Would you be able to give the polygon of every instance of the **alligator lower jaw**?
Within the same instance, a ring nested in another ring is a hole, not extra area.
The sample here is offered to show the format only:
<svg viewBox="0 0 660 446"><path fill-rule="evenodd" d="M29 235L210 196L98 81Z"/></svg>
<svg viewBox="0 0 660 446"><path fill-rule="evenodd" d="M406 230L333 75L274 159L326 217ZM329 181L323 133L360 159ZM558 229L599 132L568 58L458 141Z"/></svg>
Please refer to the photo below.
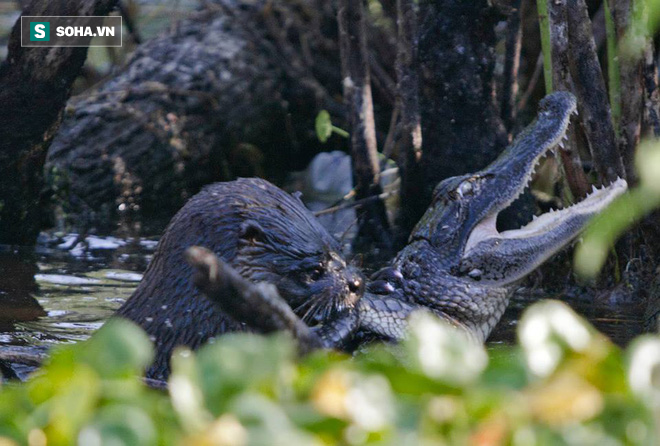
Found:
<svg viewBox="0 0 660 446"><path fill-rule="evenodd" d="M517 230L509 230L499 233L496 228L498 211L483 220L473 229L465 249L466 256L476 246L483 241L491 239L517 239L521 240L544 235L550 233L576 216L583 216L589 218L599 213L617 197L627 190L627 182L620 178L607 187L597 188L593 187L592 192L580 202L560 210L552 210L539 216L534 216L531 222Z"/></svg>

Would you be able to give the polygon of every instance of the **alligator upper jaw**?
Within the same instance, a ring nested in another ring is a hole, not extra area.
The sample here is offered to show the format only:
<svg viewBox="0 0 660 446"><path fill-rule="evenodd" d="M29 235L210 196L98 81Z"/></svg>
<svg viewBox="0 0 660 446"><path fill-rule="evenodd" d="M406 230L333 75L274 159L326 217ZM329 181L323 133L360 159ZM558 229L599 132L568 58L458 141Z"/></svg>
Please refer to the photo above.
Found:
<svg viewBox="0 0 660 446"><path fill-rule="evenodd" d="M531 180L536 167L542 158L555 148L563 145L572 114L576 113L576 101L574 96L567 92L555 92L542 100L536 120L523 130L499 157L487 167L476 175L485 179L485 187L470 204L470 211L472 224L466 227L468 231L463 252L468 252L472 247L484 239L496 235L495 224L498 213L506 208L521 195Z"/></svg>
<svg viewBox="0 0 660 446"><path fill-rule="evenodd" d="M495 218L499 212L506 208L521 195L531 180L535 169L542 158L555 148L563 145L570 122L571 115L577 113L575 96L568 92L556 92L547 96L541 101L536 120L525 128L496 160L476 175L486 179L487 184L484 192L481 197L471 203L473 221L477 222L491 217Z"/></svg>

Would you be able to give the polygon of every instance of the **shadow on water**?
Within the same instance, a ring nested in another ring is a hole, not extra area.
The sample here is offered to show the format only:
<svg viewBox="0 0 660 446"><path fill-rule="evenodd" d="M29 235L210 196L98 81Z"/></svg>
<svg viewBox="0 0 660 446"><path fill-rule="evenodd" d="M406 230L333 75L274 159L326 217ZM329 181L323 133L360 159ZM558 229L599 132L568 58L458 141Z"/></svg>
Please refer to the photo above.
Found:
<svg viewBox="0 0 660 446"><path fill-rule="evenodd" d="M144 238L129 238L88 236L83 238L74 233L59 237L43 234L34 249L0 249L0 345L40 347L55 343L79 341L88 337L129 297L140 280L156 245L156 240Z"/></svg>
<svg viewBox="0 0 660 446"><path fill-rule="evenodd" d="M0 247L0 332L10 332L14 330L15 323L33 321L47 314L34 296L37 291L35 276L38 270L36 258L32 250L25 252L7 247Z"/></svg>

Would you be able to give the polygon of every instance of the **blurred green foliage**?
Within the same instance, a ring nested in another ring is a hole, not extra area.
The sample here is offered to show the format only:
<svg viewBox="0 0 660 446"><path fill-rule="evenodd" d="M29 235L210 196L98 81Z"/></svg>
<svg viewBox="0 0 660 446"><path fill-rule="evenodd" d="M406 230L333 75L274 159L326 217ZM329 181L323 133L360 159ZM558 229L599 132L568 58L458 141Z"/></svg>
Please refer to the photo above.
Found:
<svg viewBox="0 0 660 446"><path fill-rule="evenodd" d="M579 276L589 279L594 278L603 266L617 239L632 225L660 206L660 141L655 138L649 138L641 143L636 149L635 163L639 178L639 184L633 189L613 202L607 209L594 219L584 234L583 241L575 251L575 271ZM613 36L608 35L608 46L609 60L608 65L610 81L610 98L612 102L614 125L618 127L618 117L620 113L620 101L625 99L625 92L612 90L620 90L619 73L619 59L642 57L642 52L647 48L647 44L660 29L660 0L641 0L633 2L632 21L622 40L618 44L618 48L614 48Z"/></svg>
<svg viewBox="0 0 660 446"><path fill-rule="evenodd" d="M636 156L636 166L639 177L639 184L625 194L617 198L609 207L596 217L592 221L585 231L582 242L577 247L575 253L575 270L578 275L587 278L592 278L596 276L605 262L609 253L617 239L633 224L660 206L660 140L647 140L638 146Z"/></svg>
<svg viewBox="0 0 660 446"><path fill-rule="evenodd" d="M112 320L87 342L55 348L50 361L25 384L4 384L0 391L0 445L23 444L145 445L160 444L207 445L442 444L516 445L557 444L657 444L656 422L660 416L660 337L641 338L625 354L560 302L549 301L530 307L519 324L520 347L499 346L488 351L427 313L414 314L409 339L399 346L376 345L351 357L323 350L303 359L297 358L291 340L283 335L268 337L246 334L228 335L194 353L184 349L175 353L168 392L153 390L142 383L139 375L152 356L151 343L140 329L126 321Z"/></svg>

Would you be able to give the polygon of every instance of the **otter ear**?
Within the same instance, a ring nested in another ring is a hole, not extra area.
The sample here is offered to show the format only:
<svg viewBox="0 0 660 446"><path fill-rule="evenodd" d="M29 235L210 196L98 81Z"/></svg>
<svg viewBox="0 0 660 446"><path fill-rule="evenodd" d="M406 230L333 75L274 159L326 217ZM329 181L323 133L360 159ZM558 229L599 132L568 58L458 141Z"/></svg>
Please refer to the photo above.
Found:
<svg viewBox="0 0 660 446"><path fill-rule="evenodd" d="M296 191L290 194L301 204L306 207L306 206L302 199L303 193L300 191Z"/></svg>
<svg viewBox="0 0 660 446"><path fill-rule="evenodd" d="M252 220L247 220L240 224L239 234L239 238L247 242L264 241L264 230L256 221Z"/></svg>

